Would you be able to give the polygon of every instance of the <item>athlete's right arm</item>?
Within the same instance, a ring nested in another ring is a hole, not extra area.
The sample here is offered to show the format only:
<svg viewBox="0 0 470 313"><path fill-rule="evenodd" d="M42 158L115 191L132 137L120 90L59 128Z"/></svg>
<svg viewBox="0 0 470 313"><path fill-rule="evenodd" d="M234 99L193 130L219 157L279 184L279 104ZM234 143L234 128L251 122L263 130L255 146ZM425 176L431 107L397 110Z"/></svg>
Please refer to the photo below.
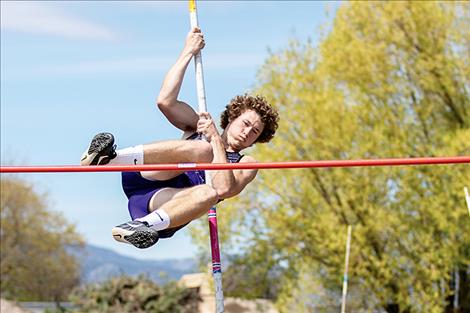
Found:
<svg viewBox="0 0 470 313"><path fill-rule="evenodd" d="M186 39L185 46L178 59L165 76L157 101L157 106L169 121L171 123L176 127L184 131L195 131L197 128L197 123L199 118L195 111L186 103L177 99L182 83L186 69L192 58L196 54L204 47L204 40L201 31L197 28L193 28L188 34Z"/></svg>

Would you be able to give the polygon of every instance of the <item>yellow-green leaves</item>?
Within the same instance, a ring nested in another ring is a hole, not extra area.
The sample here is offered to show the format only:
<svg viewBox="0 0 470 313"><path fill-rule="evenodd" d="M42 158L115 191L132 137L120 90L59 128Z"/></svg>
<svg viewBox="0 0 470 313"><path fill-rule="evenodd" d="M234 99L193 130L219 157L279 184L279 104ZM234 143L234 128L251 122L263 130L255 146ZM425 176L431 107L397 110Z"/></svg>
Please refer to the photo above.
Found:
<svg viewBox="0 0 470 313"><path fill-rule="evenodd" d="M82 242L75 230L73 225L68 224L61 215L46 210L46 197L35 192L31 185L25 181L17 178L2 177L1 184L1 278L1 290L4 297L27 301L62 301L67 299L68 294L79 282L79 265L77 260L66 252L66 247L82 245Z"/></svg>
<svg viewBox="0 0 470 313"><path fill-rule="evenodd" d="M220 230L227 239L233 229L252 229L242 234L246 239L239 254L267 253L285 268L284 275L275 281L283 286L277 298L283 312L326 312L325 303L339 303L344 258L346 226L354 225L350 261L350 290L357 302L356 310L384 310L392 312L441 312L450 307L455 288L451 278L456 272L467 270L470 258L470 224L463 194L463 185L470 185L470 164L456 165L263 171L239 199L221 207L219 217L225 225ZM470 24L468 3L458 2L416 1L362 2L344 3L338 10L331 30L317 46L292 40L283 51L271 54L259 72L259 92L281 111L279 132L271 143L254 148L255 159L263 161L313 160L470 155L470 79L469 70ZM470 310L466 303L461 303L461 311ZM268 244L270 249L256 249ZM252 262L253 258L247 257L245 262Z"/></svg>

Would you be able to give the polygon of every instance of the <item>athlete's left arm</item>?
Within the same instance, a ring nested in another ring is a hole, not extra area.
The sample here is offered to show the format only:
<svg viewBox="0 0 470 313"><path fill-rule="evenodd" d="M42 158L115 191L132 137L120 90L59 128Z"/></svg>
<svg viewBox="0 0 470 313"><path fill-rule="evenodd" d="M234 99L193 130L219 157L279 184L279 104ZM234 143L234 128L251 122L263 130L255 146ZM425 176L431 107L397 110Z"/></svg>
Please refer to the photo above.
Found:
<svg viewBox="0 0 470 313"><path fill-rule="evenodd" d="M217 191L219 198L224 199L232 197L240 193L245 188L247 184L253 180L256 175L257 171L256 169L251 169L247 170L227 170L211 171L212 183L213 188ZM213 153L213 163L228 163L224 143L214 124L210 114L206 112L203 112L198 114L200 117L197 126L197 130L206 136L212 147ZM254 158L249 156L244 156L239 162L256 162Z"/></svg>
<svg viewBox="0 0 470 313"><path fill-rule="evenodd" d="M217 192L220 199L226 199L239 194L246 186L249 183L254 179L257 173L257 169L247 169L243 170L226 170L210 171L212 179L212 186ZM213 150L213 163L228 163L224 146L220 136L215 136L210 140ZM240 163L251 162L257 162L252 156L244 156L240 161Z"/></svg>
<svg viewBox="0 0 470 313"><path fill-rule="evenodd" d="M233 197L237 195L242 192L247 185L255 178L257 173L257 169L243 169L245 170L240 170L226 171L233 173L233 180L228 184L224 184L224 186L219 186L218 185L216 189L221 199L225 199ZM253 162L257 162L254 158L250 156L244 156L240 161L240 163ZM220 174L221 171L218 171L215 175Z"/></svg>

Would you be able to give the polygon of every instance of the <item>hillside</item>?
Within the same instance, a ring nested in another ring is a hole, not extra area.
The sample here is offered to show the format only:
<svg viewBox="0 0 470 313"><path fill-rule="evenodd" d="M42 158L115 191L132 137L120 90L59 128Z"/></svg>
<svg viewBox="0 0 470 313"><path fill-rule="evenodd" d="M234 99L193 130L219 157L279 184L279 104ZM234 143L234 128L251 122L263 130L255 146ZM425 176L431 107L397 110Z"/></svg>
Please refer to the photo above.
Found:
<svg viewBox="0 0 470 313"><path fill-rule="evenodd" d="M145 260L141 260L126 256L120 254L108 249L87 244L84 249L71 248L70 252L75 255L81 260L82 268L81 279L83 283L94 283L103 281L116 276L125 275L136 276L140 274L146 275L156 282L161 282L168 279L177 280L183 275L189 273L198 272L196 260L192 259Z"/></svg>

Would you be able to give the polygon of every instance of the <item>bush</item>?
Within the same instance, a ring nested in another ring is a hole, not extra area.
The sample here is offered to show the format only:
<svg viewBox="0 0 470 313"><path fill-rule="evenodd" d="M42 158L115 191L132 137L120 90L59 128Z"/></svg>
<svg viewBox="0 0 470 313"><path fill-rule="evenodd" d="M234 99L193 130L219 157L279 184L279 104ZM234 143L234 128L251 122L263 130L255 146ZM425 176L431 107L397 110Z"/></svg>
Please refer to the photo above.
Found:
<svg viewBox="0 0 470 313"><path fill-rule="evenodd" d="M90 285L75 290L69 299L77 306L78 310L73 312L102 313L136 312L171 313L185 313L196 312L200 299L198 294L195 290L185 289L177 286L176 282L170 282L161 286L157 285L145 276L133 277L124 276L111 279L98 285Z"/></svg>

